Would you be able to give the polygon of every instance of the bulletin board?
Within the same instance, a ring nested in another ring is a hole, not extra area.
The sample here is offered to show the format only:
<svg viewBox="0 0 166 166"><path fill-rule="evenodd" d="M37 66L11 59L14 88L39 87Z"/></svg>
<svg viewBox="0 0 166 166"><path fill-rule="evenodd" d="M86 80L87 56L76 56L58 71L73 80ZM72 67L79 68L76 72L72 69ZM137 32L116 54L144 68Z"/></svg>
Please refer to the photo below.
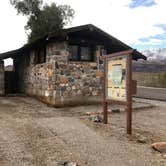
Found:
<svg viewBox="0 0 166 166"><path fill-rule="evenodd" d="M114 57L109 59L110 58L107 58L106 67L106 83L105 87L106 93L106 99L110 100L127 101L127 89L126 85L127 71L127 56L123 55L123 56Z"/></svg>
<svg viewBox="0 0 166 166"><path fill-rule="evenodd" d="M125 106L126 111L127 115L127 126L127 134L131 134L132 132L132 90L136 89L136 87L134 88L133 84L135 81L133 83L132 78L132 55L134 50L130 49L132 50L123 51L115 53L110 54L103 56L104 62L104 86L103 97L104 95L103 102L103 120L104 124L108 124L108 104L112 105L110 106L117 105L121 105Z"/></svg>

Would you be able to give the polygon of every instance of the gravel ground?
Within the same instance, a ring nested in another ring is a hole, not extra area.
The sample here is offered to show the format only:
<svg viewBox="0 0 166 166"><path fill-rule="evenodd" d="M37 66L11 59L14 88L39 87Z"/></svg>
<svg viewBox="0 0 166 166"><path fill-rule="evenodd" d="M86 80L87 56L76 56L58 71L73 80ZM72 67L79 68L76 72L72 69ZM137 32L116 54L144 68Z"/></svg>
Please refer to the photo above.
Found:
<svg viewBox="0 0 166 166"><path fill-rule="evenodd" d="M109 124L105 125L101 123L95 123L89 120L89 117L84 115L87 111L93 112L101 110L102 106L87 106L64 108L58 109L50 107L32 98L26 97L0 97L0 166L55 166L61 161L72 161L77 163L81 166L160 166L166 166L166 154L159 153L150 148L150 144L157 141L166 141L166 102L153 101L151 100L135 99L143 102L147 102L154 105L158 107L140 110L133 111L133 136L126 135L126 113L113 113L109 114ZM146 143L139 143L138 140L143 137L145 142Z"/></svg>

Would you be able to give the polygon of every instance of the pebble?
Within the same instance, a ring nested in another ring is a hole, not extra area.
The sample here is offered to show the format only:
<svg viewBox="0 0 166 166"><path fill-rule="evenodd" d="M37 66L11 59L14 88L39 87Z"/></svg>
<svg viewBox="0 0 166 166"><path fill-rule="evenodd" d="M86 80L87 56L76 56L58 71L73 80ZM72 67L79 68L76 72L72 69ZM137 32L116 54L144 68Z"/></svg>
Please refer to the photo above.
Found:
<svg viewBox="0 0 166 166"><path fill-rule="evenodd" d="M112 113L120 113L120 109L112 109Z"/></svg>
<svg viewBox="0 0 166 166"><path fill-rule="evenodd" d="M90 115L89 119L94 122L99 123L103 122L103 118L98 115Z"/></svg>
<svg viewBox="0 0 166 166"><path fill-rule="evenodd" d="M139 134L137 134L137 138L138 136L137 141L137 142L142 143L146 143L147 142L147 138Z"/></svg>
<svg viewBox="0 0 166 166"><path fill-rule="evenodd" d="M146 143L146 138L144 137L140 137L142 138L137 139L137 142L142 143Z"/></svg>
<svg viewBox="0 0 166 166"><path fill-rule="evenodd" d="M61 161L59 162L59 166L78 166L78 164L74 162Z"/></svg>

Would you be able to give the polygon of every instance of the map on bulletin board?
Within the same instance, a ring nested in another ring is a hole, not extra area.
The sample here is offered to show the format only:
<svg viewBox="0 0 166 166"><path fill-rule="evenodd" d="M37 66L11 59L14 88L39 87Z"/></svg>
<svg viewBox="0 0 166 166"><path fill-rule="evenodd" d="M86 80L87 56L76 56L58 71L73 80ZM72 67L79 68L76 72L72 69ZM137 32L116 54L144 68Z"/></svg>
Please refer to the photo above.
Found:
<svg viewBox="0 0 166 166"><path fill-rule="evenodd" d="M117 56L119 57L109 58L107 60L107 71L106 75L107 79L106 84L106 98L111 100L126 101L127 101L126 78L127 78L126 76L127 72L126 68L127 60L127 56Z"/></svg>
<svg viewBox="0 0 166 166"><path fill-rule="evenodd" d="M122 82L122 65L120 64L114 64L116 65L112 65L112 84L115 85L120 86Z"/></svg>

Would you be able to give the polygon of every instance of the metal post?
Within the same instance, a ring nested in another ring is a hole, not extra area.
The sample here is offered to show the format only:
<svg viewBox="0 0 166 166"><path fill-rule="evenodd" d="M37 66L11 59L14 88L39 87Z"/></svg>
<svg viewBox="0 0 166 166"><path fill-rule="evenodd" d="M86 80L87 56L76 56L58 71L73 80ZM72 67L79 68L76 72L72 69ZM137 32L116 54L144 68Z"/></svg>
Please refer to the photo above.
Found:
<svg viewBox="0 0 166 166"><path fill-rule="evenodd" d="M107 82L106 77L106 57L104 60L104 76L103 89L103 93L104 91L103 96L103 123L106 124L108 123L108 110L107 106L108 104L106 100L106 80Z"/></svg>
<svg viewBox="0 0 166 166"><path fill-rule="evenodd" d="M132 56L131 54L126 58L128 58L127 63L128 77L127 81L128 79L127 86L128 89L127 92L128 90L127 95L127 102L128 100L127 107L127 134L132 134Z"/></svg>
<svg viewBox="0 0 166 166"><path fill-rule="evenodd" d="M4 95L5 93L5 80L4 67L4 61L2 60L0 60L0 96Z"/></svg>
<svg viewBox="0 0 166 166"><path fill-rule="evenodd" d="M106 124L108 123L108 112L107 103L108 102L104 101L103 106L103 117L104 115L103 123Z"/></svg>

